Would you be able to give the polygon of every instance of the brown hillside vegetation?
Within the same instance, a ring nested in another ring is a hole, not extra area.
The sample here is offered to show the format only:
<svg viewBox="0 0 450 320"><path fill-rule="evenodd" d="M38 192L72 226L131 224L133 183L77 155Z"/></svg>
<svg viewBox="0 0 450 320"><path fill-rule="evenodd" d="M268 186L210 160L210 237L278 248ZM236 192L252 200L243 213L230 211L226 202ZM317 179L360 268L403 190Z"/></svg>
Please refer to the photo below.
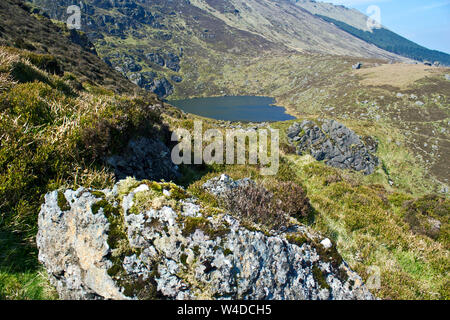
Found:
<svg viewBox="0 0 450 320"><path fill-rule="evenodd" d="M110 89L131 92L138 89L122 75L111 68L95 54L91 52L90 48L85 48L75 43L70 40L71 32L62 24L56 25L49 19L41 15L34 14L30 14L30 8L20 0L2 0L0 3L0 44L27 50L32 53L46 54L57 58L63 70L75 74L82 82L87 81L104 86Z"/></svg>
<svg viewBox="0 0 450 320"><path fill-rule="evenodd" d="M420 64L403 64L399 63L395 64L384 64L379 66L354 70L355 75L364 77L360 82L364 85L369 86L392 86L401 89L406 89L416 81L429 76L439 75L442 71L438 68L431 67Z"/></svg>

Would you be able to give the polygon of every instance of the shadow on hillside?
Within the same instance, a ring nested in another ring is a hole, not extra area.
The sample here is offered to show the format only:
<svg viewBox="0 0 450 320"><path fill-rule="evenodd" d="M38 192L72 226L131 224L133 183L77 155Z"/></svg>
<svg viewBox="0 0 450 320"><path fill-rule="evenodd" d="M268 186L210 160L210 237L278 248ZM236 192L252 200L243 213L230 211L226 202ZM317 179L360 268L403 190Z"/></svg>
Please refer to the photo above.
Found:
<svg viewBox="0 0 450 320"><path fill-rule="evenodd" d="M205 164L199 165L183 165L179 166L179 170L182 175L175 181L177 184L186 188L190 185L202 179L206 175L210 173L215 172L215 170L209 166Z"/></svg>
<svg viewBox="0 0 450 320"><path fill-rule="evenodd" d="M38 254L37 248L33 243L24 241L22 237L9 231L1 230L0 228L0 272L17 273L35 271L40 266L37 258Z"/></svg>

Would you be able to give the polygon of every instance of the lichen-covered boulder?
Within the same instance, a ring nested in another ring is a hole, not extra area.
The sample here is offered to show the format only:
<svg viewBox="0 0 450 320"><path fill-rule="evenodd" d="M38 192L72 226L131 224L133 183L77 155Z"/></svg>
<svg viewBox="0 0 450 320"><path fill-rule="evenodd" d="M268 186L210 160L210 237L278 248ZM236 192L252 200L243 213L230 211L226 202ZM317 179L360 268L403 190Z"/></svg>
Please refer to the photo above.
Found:
<svg viewBox="0 0 450 320"><path fill-rule="evenodd" d="M338 253L334 244L297 223L293 223L286 232L262 232L243 226L237 218L219 209L202 205L192 198L181 188L173 184L128 179L120 182L111 190L95 191L82 188L47 194L39 216L39 229L37 240L39 259L48 271L51 280L63 299L298 299L369 299L373 298L358 275L349 269Z"/></svg>
<svg viewBox="0 0 450 320"><path fill-rule="evenodd" d="M354 132L342 124L334 120L320 119L316 122L307 120L295 123L287 130L287 135L289 142L295 146L298 154L310 153L317 161L323 161L330 166L342 169L351 169L356 171L360 171L367 175L372 174L379 164L379 160L374 154L377 150L377 143L372 137L361 138Z"/></svg>

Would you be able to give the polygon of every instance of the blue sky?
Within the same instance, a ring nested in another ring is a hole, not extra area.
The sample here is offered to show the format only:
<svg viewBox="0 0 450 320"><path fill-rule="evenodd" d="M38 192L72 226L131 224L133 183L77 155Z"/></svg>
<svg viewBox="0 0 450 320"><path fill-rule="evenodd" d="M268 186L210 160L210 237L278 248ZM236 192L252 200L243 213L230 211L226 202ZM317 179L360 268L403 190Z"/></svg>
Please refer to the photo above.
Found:
<svg viewBox="0 0 450 320"><path fill-rule="evenodd" d="M381 23L391 30L419 44L428 48L445 52L450 54L450 0L321 0L324 2L331 2L335 4L342 4L348 7L356 8L364 13L370 5L375 5L380 7L381 11Z"/></svg>

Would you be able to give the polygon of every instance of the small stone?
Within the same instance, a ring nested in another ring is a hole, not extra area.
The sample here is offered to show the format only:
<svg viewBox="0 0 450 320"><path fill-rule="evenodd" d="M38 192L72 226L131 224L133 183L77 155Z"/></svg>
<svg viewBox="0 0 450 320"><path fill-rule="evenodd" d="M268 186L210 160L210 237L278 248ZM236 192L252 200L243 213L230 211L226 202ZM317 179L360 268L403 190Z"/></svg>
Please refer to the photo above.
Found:
<svg viewBox="0 0 450 320"><path fill-rule="evenodd" d="M330 249L332 246L332 241L331 243L330 239L326 238L325 239L321 241L321 245L326 249Z"/></svg>
<svg viewBox="0 0 450 320"><path fill-rule="evenodd" d="M170 197L171 196L171 192L165 189L163 191L163 195L167 197Z"/></svg>
<svg viewBox="0 0 450 320"><path fill-rule="evenodd" d="M143 184L141 185L134 190L134 193L145 192L145 191L149 191L149 187L145 184Z"/></svg>

